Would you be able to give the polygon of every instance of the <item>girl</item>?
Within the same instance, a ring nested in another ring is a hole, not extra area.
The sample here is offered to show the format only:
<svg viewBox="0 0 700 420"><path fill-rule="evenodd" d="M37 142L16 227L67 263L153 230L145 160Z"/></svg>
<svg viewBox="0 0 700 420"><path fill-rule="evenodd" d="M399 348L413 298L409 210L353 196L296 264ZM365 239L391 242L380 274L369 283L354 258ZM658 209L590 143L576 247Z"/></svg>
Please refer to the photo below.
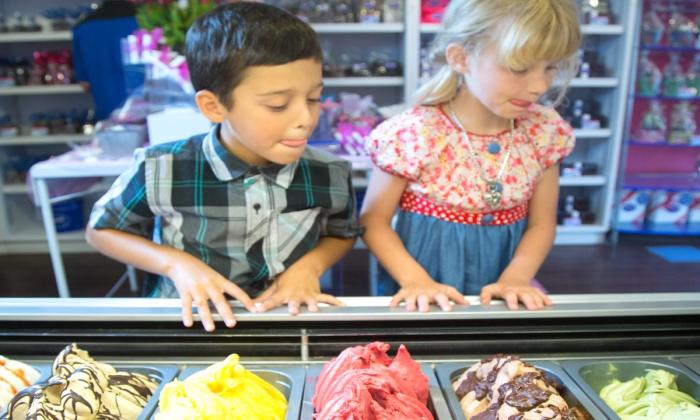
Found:
<svg viewBox="0 0 700 420"><path fill-rule="evenodd" d="M467 305L463 294L481 294L481 303L488 304L493 297L503 298L510 309L517 309L519 300L529 309L539 309L551 304L549 297L530 283L551 248L555 234L558 193L559 162L574 149L572 129L553 109L535 104L559 76L562 91L555 102L561 100L566 86L575 73L575 54L582 39L574 0L452 0L446 11L442 31L434 41L432 55L441 68L417 93L418 105L380 124L368 139L367 148L377 169L373 171L361 214L365 242L386 271L380 270L379 286L382 294L396 293L391 302L392 307L405 300L407 310L428 311L431 301L449 311L451 301ZM394 231L391 226L392 217L399 207Z"/></svg>

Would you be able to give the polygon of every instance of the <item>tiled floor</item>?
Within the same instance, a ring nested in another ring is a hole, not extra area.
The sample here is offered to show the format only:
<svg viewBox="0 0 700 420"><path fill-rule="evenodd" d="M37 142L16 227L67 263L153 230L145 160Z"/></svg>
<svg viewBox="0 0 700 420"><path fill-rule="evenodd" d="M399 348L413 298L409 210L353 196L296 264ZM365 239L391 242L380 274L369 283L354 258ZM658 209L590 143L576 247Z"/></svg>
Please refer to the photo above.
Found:
<svg viewBox="0 0 700 420"><path fill-rule="evenodd" d="M683 292L700 292L700 263L670 263L646 250L646 246L667 244L700 246L700 239L682 240L658 238L629 237L623 239L617 247L605 246L563 246L554 248L537 277L544 286L552 293ZM0 255L0 297L56 297L57 292L48 254L34 255ZM64 260L71 290L74 297L93 297L104 296L123 272L124 266L98 254L67 254ZM341 271L344 279L342 291L344 295L366 295L368 291L367 279L368 260L366 251L357 250L350 253L345 259ZM118 291L117 296L132 296L126 286Z"/></svg>

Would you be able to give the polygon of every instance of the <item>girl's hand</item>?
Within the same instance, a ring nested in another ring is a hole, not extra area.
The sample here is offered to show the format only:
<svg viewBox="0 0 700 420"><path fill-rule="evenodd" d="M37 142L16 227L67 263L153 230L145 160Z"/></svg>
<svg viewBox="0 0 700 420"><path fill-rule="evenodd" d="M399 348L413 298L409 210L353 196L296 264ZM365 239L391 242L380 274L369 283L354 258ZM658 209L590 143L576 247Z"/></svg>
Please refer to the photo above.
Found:
<svg viewBox="0 0 700 420"><path fill-rule="evenodd" d="M292 265L279 276L276 279L271 286L267 289L258 297L254 301L261 313L279 306L286 304L291 315L298 315L301 305L306 305L311 312L318 312L318 303L325 303L337 306L344 306L344 304L332 295L321 293L320 288L319 276L309 267L298 263Z"/></svg>
<svg viewBox="0 0 700 420"><path fill-rule="evenodd" d="M529 285L529 283L523 284L524 283L511 282L499 279L496 283L490 284L482 288L480 298L483 305L489 304L494 297L500 297L505 301L508 308L512 310L518 310L518 301L522 302L528 310L538 310L542 309L546 306L552 305L552 301L544 292L539 289Z"/></svg>
<svg viewBox="0 0 700 420"><path fill-rule="evenodd" d="M452 306L450 301L460 304L465 305L469 304L465 297L453 287L430 280L429 282L414 284L416 285L407 285L401 288L398 293L394 295L390 303L390 307L396 307L404 300L406 304L406 310L415 312L417 303L419 312L428 312L430 308L430 304L434 302L444 311L452 311Z"/></svg>
<svg viewBox="0 0 700 420"><path fill-rule="evenodd" d="M251 299L243 290L198 259L186 253L178 253L178 258L174 258L167 275L173 281L181 299L183 324L187 327L193 326L192 303L196 305L204 328L209 332L214 331L215 328L208 302L211 300L224 321L227 327L232 328L236 323L232 310L224 294L225 293L235 298L243 304L248 311L255 312L255 307Z"/></svg>

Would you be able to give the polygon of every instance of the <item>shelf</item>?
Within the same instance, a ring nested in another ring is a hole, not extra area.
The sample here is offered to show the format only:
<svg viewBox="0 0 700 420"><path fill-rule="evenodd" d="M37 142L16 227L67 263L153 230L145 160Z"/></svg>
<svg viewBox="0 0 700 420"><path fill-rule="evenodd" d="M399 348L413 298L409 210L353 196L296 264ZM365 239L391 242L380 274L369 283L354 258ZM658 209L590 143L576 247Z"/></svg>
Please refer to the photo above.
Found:
<svg viewBox="0 0 700 420"><path fill-rule="evenodd" d="M599 175L586 175L588 176L566 177L560 177L560 186L563 187L588 186L601 186L605 185L607 181L605 176Z"/></svg>
<svg viewBox="0 0 700 420"><path fill-rule="evenodd" d="M675 47L663 45L661 46L644 45L640 46L641 51L642 50L660 52L682 52L699 53L700 49L691 47Z"/></svg>
<svg viewBox="0 0 700 420"><path fill-rule="evenodd" d="M336 33L340 34L361 33L366 33L370 34L375 33L402 33L404 30L404 24L400 23L378 23L374 24L364 23L315 23L310 25L317 33L324 34L329 34Z"/></svg>
<svg viewBox="0 0 700 420"><path fill-rule="evenodd" d="M0 33L0 43L9 43L32 42L63 42L72 40L72 31L42 31L40 32L16 32Z"/></svg>
<svg viewBox="0 0 700 420"><path fill-rule="evenodd" d="M28 194L28 189L26 184L6 184L1 187L3 193L8 194Z"/></svg>
<svg viewBox="0 0 700 420"><path fill-rule="evenodd" d="M667 226L660 225L655 227L645 227L641 229L618 228L617 231L622 234L640 235L659 236L695 237L700 236L700 231L688 231L687 228L673 225Z"/></svg>
<svg viewBox="0 0 700 420"><path fill-rule="evenodd" d="M28 145L49 144L66 144L76 142L89 142L93 140L93 136L90 136L78 134L69 134L63 135L32 136L24 136L0 137L0 146Z"/></svg>
<svg viewBox="0 0 700 420"><path fill-rule="evenodd" d="M649 174L629 174L625 176L624 183L624 188L639 189L661 190L676 191L700 191L700 174L696 173L651 173Z"/></svg>
<svg viewBox="0 0 700 420"><path fill-rule="evenodd" d="M671 148L700 148L700 144L683 144L659 143L652 143L640 141L631 140L627 143L634 146L648 147Z"/></svg>
<svg viewBox="0 0 700 420"><path fill-rule="evenodd" d="M424 23L420 25L420 31L421 33L432 34L439 32L441 27L441 24L437 23Z"/></svg>
<svg viewBox="0 0 700 420"><path fill-rule="evenodd" d="M324 78L324 87L365 87L402 86L404 83L404 77L337 77L335 78Z"/></svg>
<svg viewBox="0 0 700 420"><path fill-rule="evenodd" d="M596 224L585 224L577 226L571 226L557 225L557 233L563 233L567 234L576 233L605 233L607 230L605 226Z"/></svg>
<svg viewBox="0 0 700 420"><path fill-rule="evenodd" d="M676 101L700 101L700 96L688 97L678 97L659 95L650 96L648 95L634 95L635 99L650 100Z"/></svg>
<svg viewBox="0 0 700 420"><path fill-rule="evenodd" d="M613 77L598 77L596 78L576 78L571 81L570 87L578 87L601 88L610 88L617 87L619 83L618 79Z"/></svg>
<svg viewBox="0 0 700 420"><path fill-rule="evenodd" d="M4 87L0 87L0 96L7 95L33 95L56 94L79 94L86 93L80 84L70 84L68 85L44 85L26 86Z"/></svg>
<svg viewBox="0 0 700 420"><path fill-rule="evenodd" d="M581 30L584 35L620 35L624 33L624 29L622 25L581 25Z"/></svg>
<svg viewBox="0 0 700 420"><path fill-rule="evenodd" d="M582 138L607 138L612 136L612 130L608 128L603 128L599 129L574 129L573 131L575 138L579 139Z"/></svg>

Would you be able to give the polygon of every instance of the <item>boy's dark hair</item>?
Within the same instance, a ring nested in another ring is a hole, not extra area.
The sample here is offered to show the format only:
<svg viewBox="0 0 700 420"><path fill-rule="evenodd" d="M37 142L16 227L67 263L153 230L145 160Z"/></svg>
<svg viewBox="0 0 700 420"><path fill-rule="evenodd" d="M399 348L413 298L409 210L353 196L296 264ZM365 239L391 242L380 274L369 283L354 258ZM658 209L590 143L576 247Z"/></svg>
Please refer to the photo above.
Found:
<svg viewBox="0 0 700 420"><path fill-rule="evenodd" d="M221 5L197 19L187 32L185 48L185 53L194 90L208 90L214 93L225 106L230 107L232 90L242 81L245 69L251 66L280 65L302 59L314 59L322 62L322 53L319 42L313 29L306 23L286 11L266 4L243 1Z"/></svg>

